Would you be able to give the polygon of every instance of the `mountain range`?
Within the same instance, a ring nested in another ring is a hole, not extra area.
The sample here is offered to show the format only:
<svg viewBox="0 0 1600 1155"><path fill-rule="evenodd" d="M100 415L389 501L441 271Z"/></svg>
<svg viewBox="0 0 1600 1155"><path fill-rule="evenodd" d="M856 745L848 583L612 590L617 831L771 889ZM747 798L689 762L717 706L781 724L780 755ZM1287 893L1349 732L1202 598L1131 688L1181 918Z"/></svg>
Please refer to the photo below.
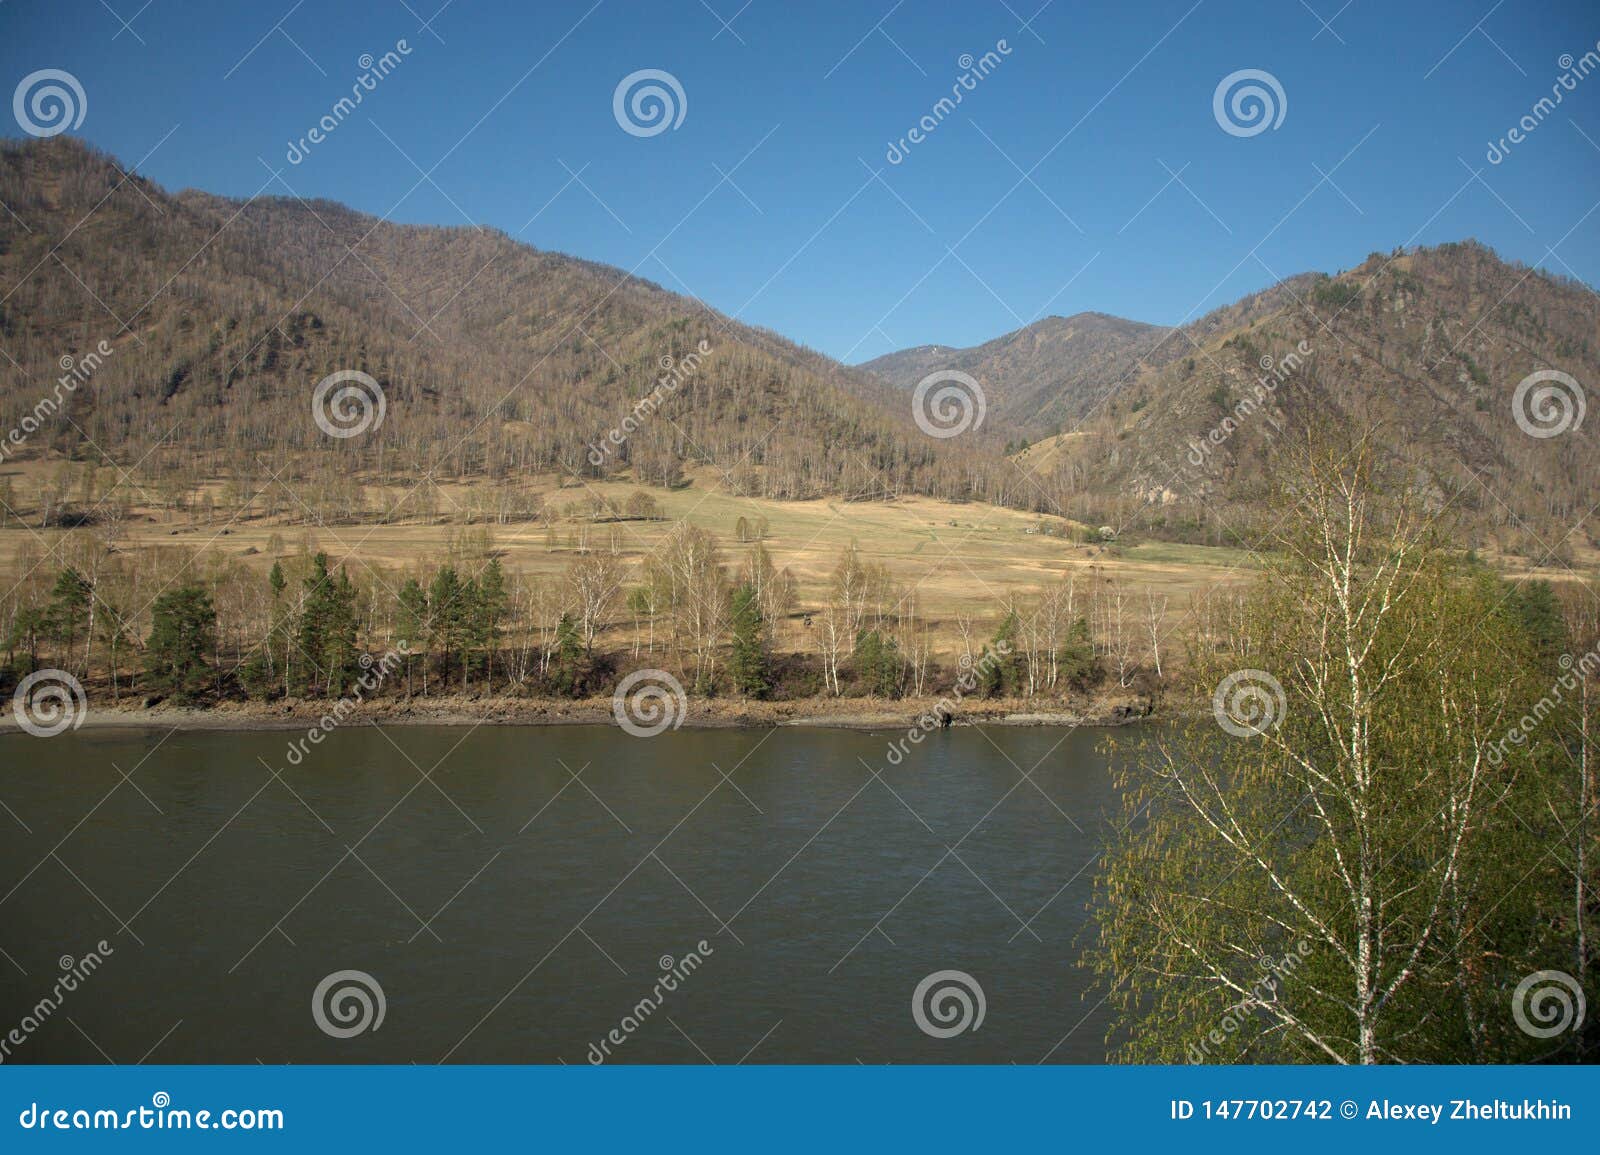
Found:
<svg viewBox="0 0 1600 1155"><path fill-rule="evenodd" d="M110 463L158 486L165 478L291 476L476 478L503 484L533 475L628 476L643 485L682 485L687 466L708 466L730 489L757 497L885 499L902 493L985 501L1184 538L1237 541L1273 514L1267 476L1288 437L1345 423L1371 428L1413 486L1505 545L1548 550L1597 502L1596 440L1577 414L1600 378L1600 297L1585 283L1507 262L1473 241L1377 254L1340 274L1302 273L1174 329L1095 313L1046 318L973 348L919 345L852 367L616 268L534 248L499 230L398 225L329 202L261 196L243 202L196 191L170 193L66 136L0 144L0 419L17 428L63 370L103 340L110 351L14 453ZM372 375L384 392L385 419L358 438L329 437L309 418L314 386L348 369ZM988 402L984 425L955 437L932 436L915 418L910 391L931 372L969 373ZM1569 399L1565 429L1526 431L1529 405ZM1537 372L1566 374L1573 386L1547 378L1519 394L1519 384Z"/></svg>

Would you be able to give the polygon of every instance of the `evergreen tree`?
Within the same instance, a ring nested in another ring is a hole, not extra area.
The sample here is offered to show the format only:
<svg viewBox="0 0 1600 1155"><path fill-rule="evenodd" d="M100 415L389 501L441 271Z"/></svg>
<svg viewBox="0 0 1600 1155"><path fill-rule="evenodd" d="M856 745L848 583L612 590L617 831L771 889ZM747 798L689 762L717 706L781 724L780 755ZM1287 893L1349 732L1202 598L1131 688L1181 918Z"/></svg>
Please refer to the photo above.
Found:
<svg viewBox="0 0 1600 1155"><path fill-rule="evenodd" d="M436 572L428 592L431 640L440 652L442 678L448 687L454 657L461 651L463 630L463 602L464 586L454 565L445 564Z"/></svg>
<svg viewBox="0 0 1600 1155"><path fill-rule="evenodd" d="M854 655L857 673L866 692L872 696L892 698L900 696L901 661L897 643L891 638L886 640L877 630L867 630L858 635Z"/></svg>
<svg viewBox="0 0 1600 1155"><path fill-rule="evenodd" d="M1017 693L1026 684L1026 668L1018 647L1019 621L1015 611L1010 611L1001 622L990 642L981 655L978 676L978 687L986 697L1008 696Z"/></svg>
<svg viewBox="0 0 1600 1155"><path fill-rule="evenodd" d="M504 572L497 557L488 563L478 581L471 605L471 644L482 653L486 690L492 687L492 666L500 635L500 626L507 600Z"/></svg>
<svg viewBox="0 0 1600 1155"><path fill-rule="evenodd" d="M68 665L74 640L82 629L87 629L87 620L93 594L93 586L75 568L68 566L60 571L51 593L49 605L44 615L50 637L61 647L64 665Z"/></svg>
<svg viewBox="0 0 1600 1155"><path fill-rule="evenodd" d="M581 690L584 675L587 671L587 658L577 624L569 613L563 612L558 622L554 646L554 655L550 665L548 677L552 689L563 695L574 696Z"/></svg>
<svg viewBox="0 0 1600 1155"><path fill-rule="evenodd" d="M359 618L358 609L358 593L346 570L342 566L338 573L330 609L330 623L323 653L323 657L330 680L329 697L341 697L360 675L357 635Z"/></svg>
<svg viewBox="0 0 1600 1155"><path fill-rule="evenodd" d="M1533 646L1539 662L1548 670L1554 670L1561 655L1566 652L1568 644L1568 631L1563 613L1550 582L1543 580L1532 580L1515 587L1508 600Z"/></svg>
<svg viewBox="0 0 1600 1155"><path fill-rule="evenodd" d="M470 579L462 586L458 601L456 617L461 655L461 689L463 694L467 692L469 675L482 644L483 619L481 612L481 591L477 578Z"/></svg>
<svg viewBox="0 0 1600 1155"><path fill-rule="evenodd" d="M304 595L298 634L301 654L312 668L302 671L299 683L302 693L307 696L323 695L336 698L342 696L357 676L355 589L343 569L331 572L326 553L319 552L312 558L312 570L303 583Z"/></svg>
<svg viewBox="0 0 1600 1155"><path fill-rule="evenodd" d="M146 643L145 664L151 688L170 693L181 702L191 702L206 688L209 678L206 656L214 644L216 616L210 595L199 585L188 585L166 592L157 598L152 607L152 630Z"/></svg>
<svg viewBox="0 0 1600 1155"><path fill-rule="evenodd" d="M1066 638L1059 652L1059 663L1060 677L1072 688L1082 690L1088 689L1098 681L1100 674L1089 624L1083 617L1079 617L1068 626Z"/></svg>
<svg viewBox="0 0 1600 1155"><path fill-rule="evenodd" d="M765 697L771 688L765 625L761 612L759 595L751 585L741 585L733 591L731 612L732 648L729 670L736 691L744 696L757 699Z"/></svg>
<svg viewBox="0 0 1600 1155"><path fill-rule="evenodd" d="M6 638L7 660L8 666L16 666L16 653L19 648L25 650L26 655L18 672L24 675L37 669L39 664L38 653L40 641L48 632L47 616L44 610L35 606L19 606L16 611Z"/></svg>

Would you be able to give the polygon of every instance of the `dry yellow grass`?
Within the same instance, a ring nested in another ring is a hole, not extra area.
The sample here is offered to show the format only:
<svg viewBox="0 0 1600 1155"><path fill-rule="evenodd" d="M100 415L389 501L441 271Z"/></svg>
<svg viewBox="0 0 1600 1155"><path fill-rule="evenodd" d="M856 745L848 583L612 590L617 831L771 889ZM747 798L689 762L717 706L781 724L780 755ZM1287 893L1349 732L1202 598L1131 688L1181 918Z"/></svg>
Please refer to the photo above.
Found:
<svg viewBox="0 0 1600 1155"><path fill-rule="evenodd" d="M547 523L469 524L457 510L466 508L470 482L438 485L438 519L390 524L317 524L306 514L273 517L226 507L222 482L207 484L216 512L204 517L165 511L137 501L117 545L124 552L176 547L219 553L264 573L276 558L312 543L360 573L369 571L395 588L396 575L431 567L447 555L449 540L466 528L488 531L505 567L532 575L558 576L582 546L614 542L626 559L637 564L678 521L685 519L718 534L730 563L737 564L750 547L735 540L738 520L766 520L766 546L778 566L790 568L798 584L797 613L820 608L840 552L853 543L904 587L914 587L941 653L954 651L956 615L971 615L982 627L994 622L1005 602L1075 570L1083 580L1113 579L1126 584L1139 603L1147 589L1167 598L1170 614L1182 615L1198 591L1248 581L1261 560L1244 550L1153 542L1087 546L1039 531L1045 526L1068 527L1064 520L980 504L956 504L917 496L853 503L834 498L795 502L769 501L732 495L713 470L696 470L678 491L645 490L660 503L662 518L654 521L592 521L585 512L596 496L622 504L640 488L626 482L575 483L551 476L529 482L549 510L572 509L573 515ZM36 554L65 531L28 529L14 523L0 531L0 573L8 573L7 587L21 577L17 561L26 551ZM24 460L0 470L28 506L51 466ZM405 488L367 487L368 506L397 504ZM779 644L807 649L803 624L796 619L779 632Z"/></svg>
<svg viewBox="0 0 1600 1155"><path fill-rule="evenodd" d="M853 542L869 560L884 564L897 583L915 587L923 612L933 621L941 640L958 612L985 622L999 615L1001 604L1077 568L1087 580L1094 572L1168 594L1174 609L1187 604L1188 595L1215 583L1245 580L1253 562L1240 551L1165 546L1088 546L1038 531L1046 522L1065 529L1065 521L981 504L956 504L915 496L886 501L848 502L835 498L779 503L729 493L714 470L693 471L688 485L675 491L647 490L660 504L662 519L653 521L593 521L580 514L596 496L623 503L640 488L625 482L574 483L549 476L530 483L549 509L573 508L575 515L554 521L486 525L505 567L531 574L559 575L581 545L615 542L624 556L635 563L659 543L675 522L686 519L717 534L733 564L751 547L735 540L738 519L767 522L765 544L778 567L789 567L798 582L798 611L817 609L824 602L829 575L843 550ZM297 551L308 540L360 573L366 566L386 577L434 564L446 555L449 539L468 526L453 506L465 507L469 484L440 484L436 521L389 524L316 524L307 515L270 517L225 506L222 482L206 485L216 511L205 517L174 513L136 501L117 545L124 552L174 547L215 552L266 572L276 556ZM16 561L29 544L35 554L65 531L31 529L14 524L0 531L0 570L17 580ZM21 462L4 469L16 492L29 500L48 474L38 462ZM368 505L394 504L404 490L367 488Z"/></svg>
<svg viewBox="0 0 1600 1155"><path fill-rule="evenodd" d="M1074 431L1043 438L1012 455L1012 459L1029 471L1042 475L1046 475L1053 471L1057 459L1064 448L1076 440L1080 440L1089 436L1086 432Z"/></svg>

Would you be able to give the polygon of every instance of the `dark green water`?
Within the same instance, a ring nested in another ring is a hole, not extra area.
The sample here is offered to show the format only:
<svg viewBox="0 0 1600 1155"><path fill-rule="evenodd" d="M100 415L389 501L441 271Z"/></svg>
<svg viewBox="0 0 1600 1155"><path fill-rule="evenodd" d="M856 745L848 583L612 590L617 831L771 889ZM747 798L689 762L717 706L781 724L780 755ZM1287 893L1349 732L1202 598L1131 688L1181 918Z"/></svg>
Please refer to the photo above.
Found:
<svg viewBox="0 0 1600 1155"><path fill-rule="evenodd" d="M643 740L603 727L349 728L334 732L297 767L285 758L293 733L74 732L50 738L0 737L0 966L0 1036L53 990L64 955L79 960L104 939L113 952L6 1057L8 1062L441 1062L578 1063L653 991L666 955L677 969L702 939L710 951L611 1051L620 1062L1014 1062L1102 1060L1109 1011L1079 960L1099 839L1114 802L1097 730L986 728L935 733L894 767L885 759L890 734L819 730L682 730ZM312 992L327 974L366 971L381 985L386 1008L381 1026L344 1039L326 1035L312 1017ZM950 1038L930 1037L912 1017L912 994L925 975L965 971L983 988L983 1023Z"/></svg>

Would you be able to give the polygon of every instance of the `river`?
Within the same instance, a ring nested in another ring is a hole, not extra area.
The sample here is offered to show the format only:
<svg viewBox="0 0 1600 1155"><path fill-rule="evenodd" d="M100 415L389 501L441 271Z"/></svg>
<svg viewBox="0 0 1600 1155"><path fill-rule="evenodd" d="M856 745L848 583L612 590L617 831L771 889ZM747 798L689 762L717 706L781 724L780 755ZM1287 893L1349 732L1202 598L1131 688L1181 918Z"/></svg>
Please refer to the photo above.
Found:
<svg viewBox="0 0 1600 1155"><path fill-rule="evenodd" d="M82 730L48 738L0 737L0 951L0 1035L15 1025L6 1062L304 1063L1101 1062L1111 1013L1092 975L1081 966L1097 851L1115 802L1098 729L961 727L933 734L892 761L892 733L821 729L681 730L643 739L606 727L348 727L290 759L297 732Z"/></svg>

